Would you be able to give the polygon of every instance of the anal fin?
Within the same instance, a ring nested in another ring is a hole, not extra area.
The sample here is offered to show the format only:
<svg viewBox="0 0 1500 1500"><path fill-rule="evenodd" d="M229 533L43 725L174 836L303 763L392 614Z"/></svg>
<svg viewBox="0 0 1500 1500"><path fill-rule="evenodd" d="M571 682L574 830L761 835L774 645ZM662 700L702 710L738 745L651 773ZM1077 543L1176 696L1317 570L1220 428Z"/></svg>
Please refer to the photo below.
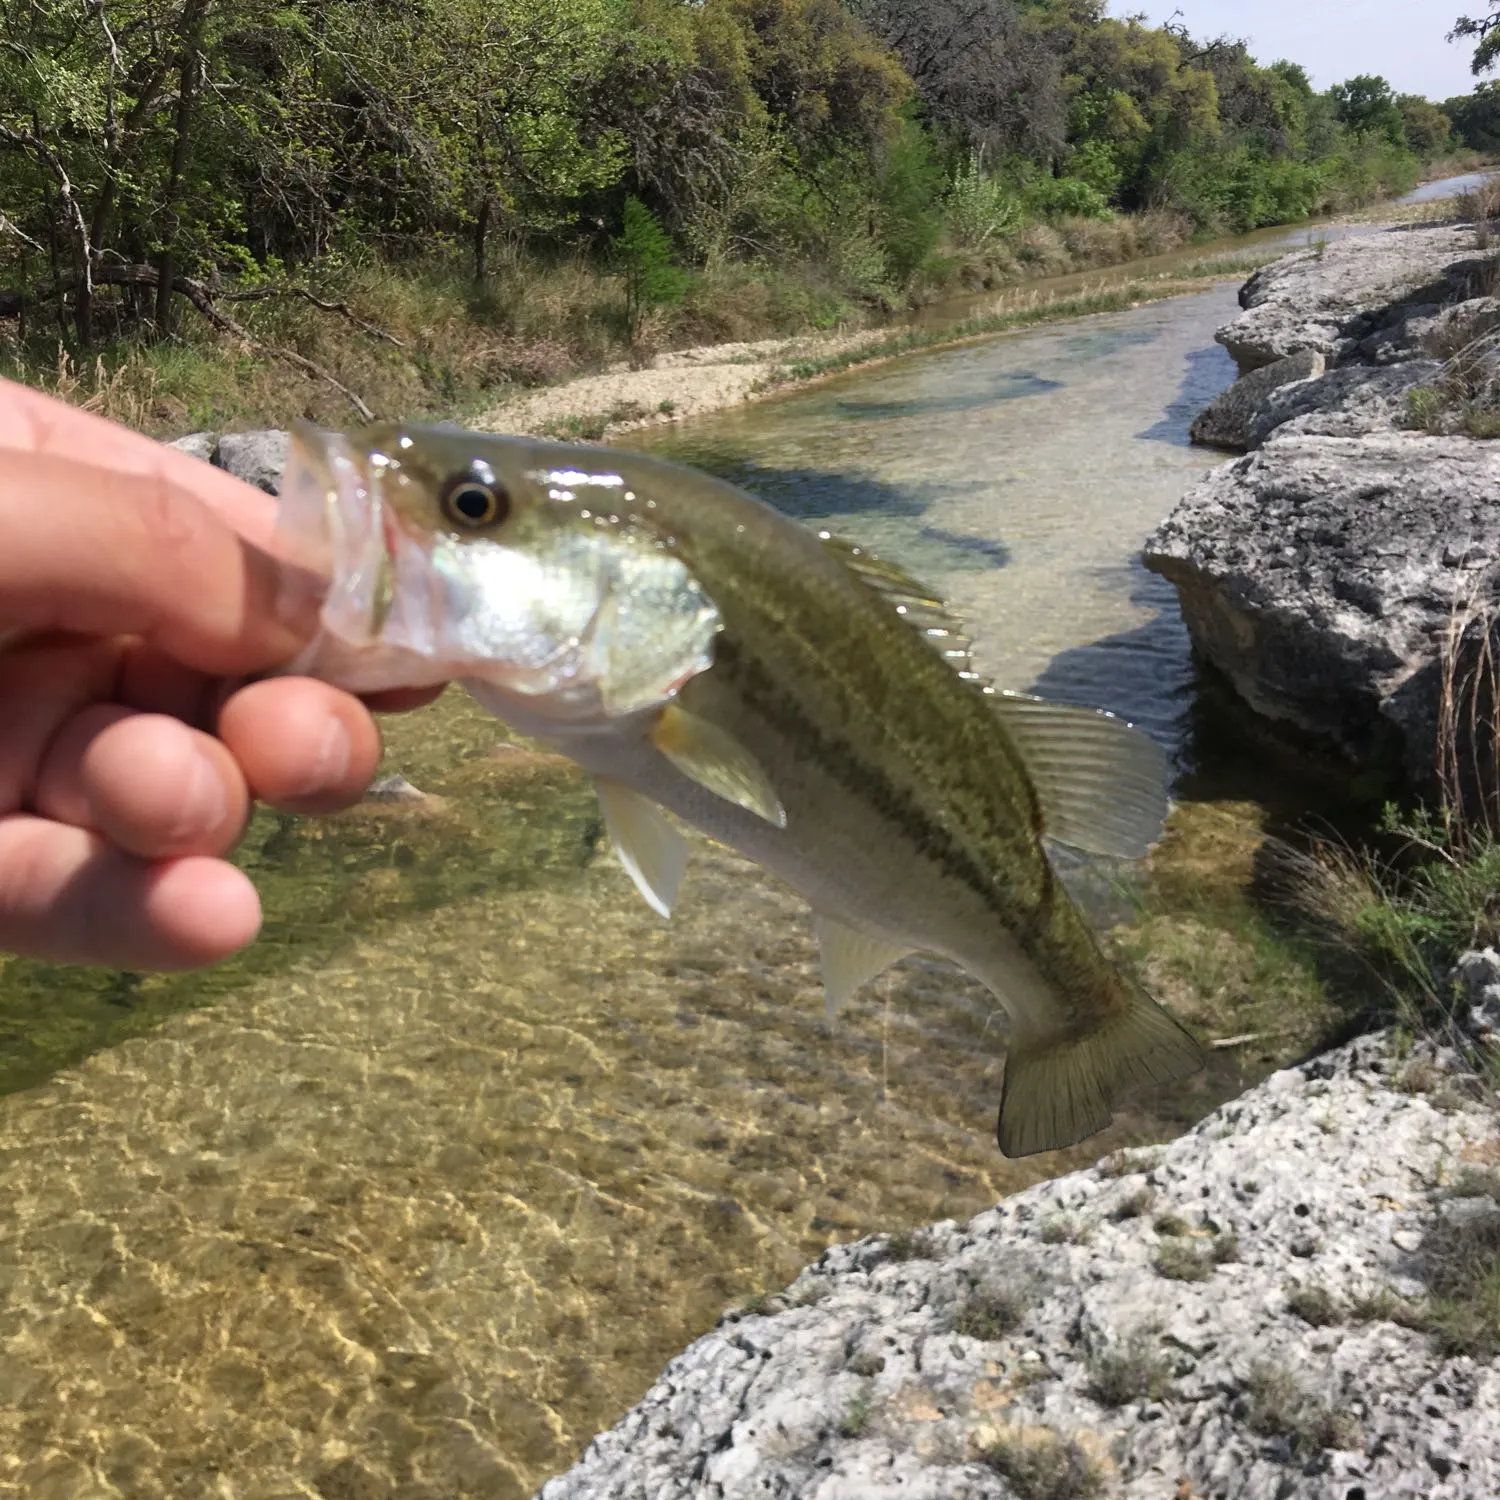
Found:
<svg viewBox="0 0 1500 1500"><path fill-rule="evenodd" d="M1202 1067L1203 1051L1189 1033L1139 987L1130 983L1124 1005L1102 1017L1095 1026L1082 1033L1045 1035L1017 1028L1007 1054L997 1132L1000 1149L1009 1158L1067 1147L1106 1127L1112 1119L1112 1105L1120 1093L1133 1086L1167 1083L1190 1074Z"/></svg>
<svg viewBox="0 0 1500 1500"><path fill-rule="evenodd" d="M669 919L688 860L688 843L655 803L624 784L605 777L595 777L595 787L611 840L619 859L649 905L664 918Z"/></svg>
<svg viewBox="0 0 1500 1500"><path fill-rule="evenodd" d="M835 919L819 914L814 914L814 928L819 944L827 1014L831 1021L843 1003L852 993L912 950L885 939L867 934Z"/></svg>

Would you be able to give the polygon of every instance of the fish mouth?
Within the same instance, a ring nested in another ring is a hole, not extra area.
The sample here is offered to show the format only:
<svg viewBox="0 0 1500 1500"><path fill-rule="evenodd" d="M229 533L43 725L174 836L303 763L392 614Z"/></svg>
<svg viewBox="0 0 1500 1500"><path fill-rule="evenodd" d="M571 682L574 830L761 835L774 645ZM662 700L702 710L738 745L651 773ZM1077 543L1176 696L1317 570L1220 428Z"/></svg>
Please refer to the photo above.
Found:
<svg viewBox="0 0 1500 1500"><path fill-rule="evenodd" d="M380 642L395 596L399 528L355 449L341 436L300 421L293 428L276 529L290 559L322 580L322 625L352 645Z"/></svg>

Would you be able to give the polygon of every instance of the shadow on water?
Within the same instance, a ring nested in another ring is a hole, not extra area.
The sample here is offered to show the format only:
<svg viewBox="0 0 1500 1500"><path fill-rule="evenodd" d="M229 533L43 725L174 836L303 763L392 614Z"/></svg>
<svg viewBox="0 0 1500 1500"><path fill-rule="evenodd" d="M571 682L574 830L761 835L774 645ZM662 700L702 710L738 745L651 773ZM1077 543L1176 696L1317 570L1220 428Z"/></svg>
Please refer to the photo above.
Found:
<svg viewBox="0 0 1500 1500"><path fill-rule="evenodd" d="M1186 368L1178 390L1167 404L1159 421L1137 434L1141 439L1183 446L1189 445L1191 423L1233 380L1237 372L1232 358L1222 346L1215 345L1186 354Z"/></svg>
<svg viewBox="0 0 1500 1500"><path fill-rule="evenodd" d="M953 494L953 484L929 486L893 483L870 474L802 468L784 468L764 464L731 449L686 443L656 450L678 462L691 464L742 488L796 520L836 532L847 528L887 560L909 569L920 579L924 574L983 571L1006 566L1012 554L1004 541L992 536L969 535L922 520L936 502Z"/></svg>
<svg viewBox="0 0 1500 1500"><path fill-rule="evenodd" d="M1135 560L1128 565L1130 603L1153 612L1153 617L1144 624L1056 654L1025 691L1061 702L1108 711L1135 723L1170 753L1183 754L1184 726L1193 699L1194 677L1188 662L1190 648L1173 587Z"/></svg>
<svg viewBox="0 0 1500 1500"><path fill-rule="evenodd" d="M1041 376L1031 370L1001 372L986 388L939 397L919 397L906 400L864 401L839 400L833 408L841 418L856 420L880 420L974 411L997 403L1046 394L1062 388L1064 382Z"/></svg>

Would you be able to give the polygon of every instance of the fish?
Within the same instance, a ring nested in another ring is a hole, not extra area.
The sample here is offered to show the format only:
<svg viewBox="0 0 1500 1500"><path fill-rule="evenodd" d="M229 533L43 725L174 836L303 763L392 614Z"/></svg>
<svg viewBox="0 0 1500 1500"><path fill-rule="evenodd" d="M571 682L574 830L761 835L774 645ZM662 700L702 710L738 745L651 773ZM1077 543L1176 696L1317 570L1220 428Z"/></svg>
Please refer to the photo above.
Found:
<svg viewBox="0 0 1500 1500"><path fill-rule="evenodd" d="M668 918L684 877L690 846L668 813L777 875L811 905L829 1018L850 995L907 954L924 951L952 961L991 990L1010 1021L996 1139L1008 1158L1067 1147L1103 1129L1127 1089L1183 1079L1203 1064L1192 1035L1105 954L1053 865L1051 841L1115 859L1140 859L1160 834L1168 808L1165 756L1150 738L1114 715L996 689L976 672L962 626L923 584L855 542L803 526L726 481L640 453L442 427L385 423L345 435L299 426L283 482L277 534L298 588L317 593L319 634L288 668L357 692L456 681L514 730L569 756L591 776L618 859L653 910Z"/></svg>

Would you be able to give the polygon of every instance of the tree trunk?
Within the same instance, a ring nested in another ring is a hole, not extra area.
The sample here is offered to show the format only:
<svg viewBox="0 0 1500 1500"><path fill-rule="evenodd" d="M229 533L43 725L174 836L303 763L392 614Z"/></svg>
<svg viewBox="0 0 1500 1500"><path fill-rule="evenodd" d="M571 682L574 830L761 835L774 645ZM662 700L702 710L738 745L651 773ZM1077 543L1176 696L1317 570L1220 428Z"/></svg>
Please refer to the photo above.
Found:
<svg viewBox="0 0 1500 1500"><path fill-rule="evenodd" d="M170 330L172 311L172 291L176 270L173 242L177 231L174 215L189 152L192 117L200 81L200 48L203 26L211 0L187 0L182 15L180 34L181 50L174 139L168 180L161 207L162 220L167 238L157 261L158 276L154 320L159 334L165 336Z"/></svg>
<svg viewBox="0 0 1500 1500"><path fill-rule="evenodd" d="M475 224L473 244L473 256L474 278L477 283L482 283L486 275L487 239L491 215L491 199L487 192L482 199Z"/></svg>

